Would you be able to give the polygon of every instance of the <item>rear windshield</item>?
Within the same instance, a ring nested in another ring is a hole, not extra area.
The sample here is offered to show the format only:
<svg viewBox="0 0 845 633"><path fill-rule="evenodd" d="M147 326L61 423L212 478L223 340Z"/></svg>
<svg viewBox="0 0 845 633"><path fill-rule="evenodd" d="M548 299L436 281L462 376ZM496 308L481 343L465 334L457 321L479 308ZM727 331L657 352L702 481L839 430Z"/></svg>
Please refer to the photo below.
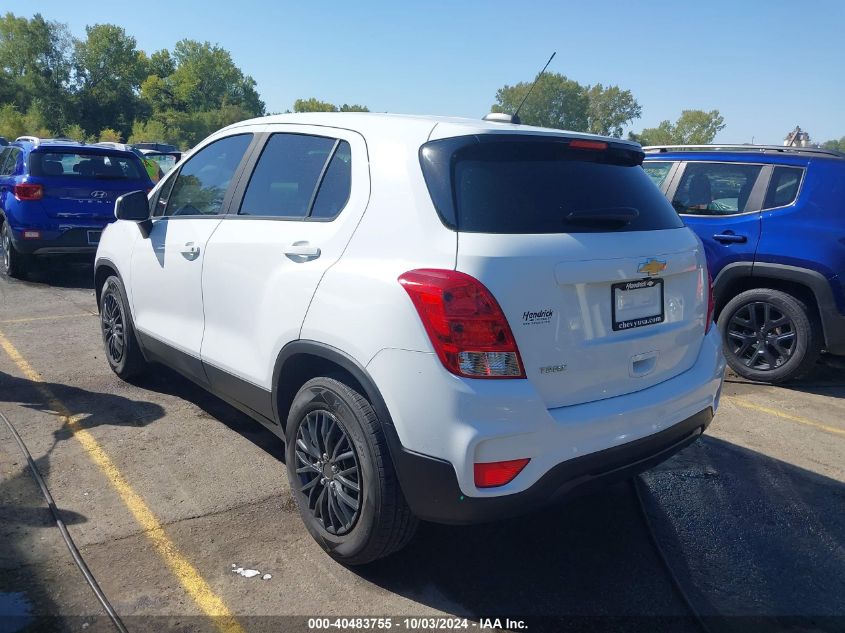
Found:
<svg viewBox="0 0 845 633"><path fill-rule="evenodd" d="M52 177L72 177L101 180L133 180L144 179L145 171L140 160L133 156L125 156L71 151L45 151L33 152L30 156L30 171L33 176Z"/></svg>
<svg viewBox="0 0 845 633"><path fill-rule="evenodd" d="M430 142L422 147L420 154L422 167L430 193L443 222L451 228L465 232L521 234L659 230L683 227L682 222L672 207L641 167L643 153L629 146L612 144L604 149L575 149L568 147L569 139L553 140L548 137L497 136L491 139L481 136Z"/></svg>

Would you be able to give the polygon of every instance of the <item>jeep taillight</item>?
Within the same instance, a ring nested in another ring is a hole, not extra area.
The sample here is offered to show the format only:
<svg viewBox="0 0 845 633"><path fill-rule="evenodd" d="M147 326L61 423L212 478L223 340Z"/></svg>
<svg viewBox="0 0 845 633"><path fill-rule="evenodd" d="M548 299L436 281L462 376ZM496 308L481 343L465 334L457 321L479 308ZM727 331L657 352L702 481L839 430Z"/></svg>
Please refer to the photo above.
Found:
<svg viewBox="0 0 845 633"><path fill-rule="evenodd" d="M419 269L404 273L398 279L409 295L439 358L446 368L456 375L473 378L524 378L525 374L514 337L505 316L496 300L485 286L473 277L457 271L434 269Z"/></svg>
<svg viewBox="0 0 845 633"><path fill-rule="evenodd" d="M42 199L43 195L43 187L39 184L26 183L22 184L13 185L12 192L16 199L20 201L34 201Z"/></svg>

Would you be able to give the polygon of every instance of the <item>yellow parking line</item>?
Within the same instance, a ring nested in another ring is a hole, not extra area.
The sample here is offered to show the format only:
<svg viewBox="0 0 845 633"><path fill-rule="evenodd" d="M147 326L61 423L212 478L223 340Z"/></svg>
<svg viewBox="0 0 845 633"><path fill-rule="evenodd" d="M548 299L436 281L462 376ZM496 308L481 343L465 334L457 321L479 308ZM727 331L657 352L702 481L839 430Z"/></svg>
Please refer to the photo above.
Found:
<svg viewBox="0 0 845 633"><path fill-rule="evenodd" d="M81 313L77 314L59 315L37 317L32 317L16 319L12 319L0 320L0 324L15 324L26 323L35 321L52 320L76 318L97 316L96 314L90 313Z"/></svg>
<svg viewBox="0 0 845 633"><path fill-rule="evenodd" d="M156 550L203 613L213 619L216 626L222 633L243 633L243 629L225 604L165 533L162 525L141 497L134 490L94 437L79 425L79 416L73 416L60 400L56 398L44 383L40 375L0 331L0 346L25 376L31 380L47 401L51 409L61 416L62 420L82 446L89 458L98 466L144 531Z"/></svg>
<svg viewBox="0 0 845 633"><path fill-rule="evenodd" d="M827 425L799 416L791 414L775 409L754 404L735 396L730 396L729 400L738 406L756 411L815 428L833 434L845 436L845 430Z"/></svg>

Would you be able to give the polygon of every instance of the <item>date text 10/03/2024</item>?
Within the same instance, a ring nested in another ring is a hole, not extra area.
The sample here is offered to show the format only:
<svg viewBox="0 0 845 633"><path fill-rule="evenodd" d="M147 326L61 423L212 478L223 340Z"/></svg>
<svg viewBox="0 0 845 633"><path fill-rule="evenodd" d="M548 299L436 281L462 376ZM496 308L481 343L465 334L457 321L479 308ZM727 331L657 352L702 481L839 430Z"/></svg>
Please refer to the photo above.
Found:
<svg viewBox="0 0 845 633"><path fill-rule="evenodd" d="M377 618L309 618L307 624L310 631L320 630L347 629L355 630L368 629L388 630L395 629L414 631L445 630L469 630L474 629L482 631L505 631L528 630L528 625L524 620L505 618L480 618L476 623L466 618L454 617L405 617L401 618L379 617Z"/></svg>

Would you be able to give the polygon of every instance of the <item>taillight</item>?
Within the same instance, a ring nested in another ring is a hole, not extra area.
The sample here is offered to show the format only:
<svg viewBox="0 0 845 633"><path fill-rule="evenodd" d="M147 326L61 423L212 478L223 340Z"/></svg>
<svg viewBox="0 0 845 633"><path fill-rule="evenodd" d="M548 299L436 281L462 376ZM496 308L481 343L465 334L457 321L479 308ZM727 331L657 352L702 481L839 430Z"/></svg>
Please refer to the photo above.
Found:
<svg viewBox="0 0 845 633"><path fill-rule="evenodd" d="M582 139L574 139L568 143L569 148L578 149L596 150L600 151L608 148L607 142Z"/></svg>
<svg viewBox="0 0 845 633"><path fill-rule="evenodd" d="M43 195L43 187L39 184L25 183L23 184L18 184L13 186L12 191L16 199L20 201L34 201L42 199Z"/></svg>
<svg viewBox="0 0 845 633"><path fill-rule="evenodd" d="M524 378L525 374L514 337L505 316L496 300L485 286L473 277L457 271L432 269L419 269L404 273L398 279L409 295L431 340L437 354L445 368L456 375L473 378Z"/></svg>
<svg viewBox="0 0 845 633"><path fill-rule="evenodd" d="M715 304L712 277L708 267L707 269L708 304L705 328L705 334L709 333L709 331L713 323L714 319Z"/></svg>
<svg viewBox="0 0 845 633"><path fill-rule="evenodd" d="M530 458L519 459L506 461L474 464L474 479L476 487L481 488L498 487L506 484L512 481L524 468L529 463Z"/></svg>

